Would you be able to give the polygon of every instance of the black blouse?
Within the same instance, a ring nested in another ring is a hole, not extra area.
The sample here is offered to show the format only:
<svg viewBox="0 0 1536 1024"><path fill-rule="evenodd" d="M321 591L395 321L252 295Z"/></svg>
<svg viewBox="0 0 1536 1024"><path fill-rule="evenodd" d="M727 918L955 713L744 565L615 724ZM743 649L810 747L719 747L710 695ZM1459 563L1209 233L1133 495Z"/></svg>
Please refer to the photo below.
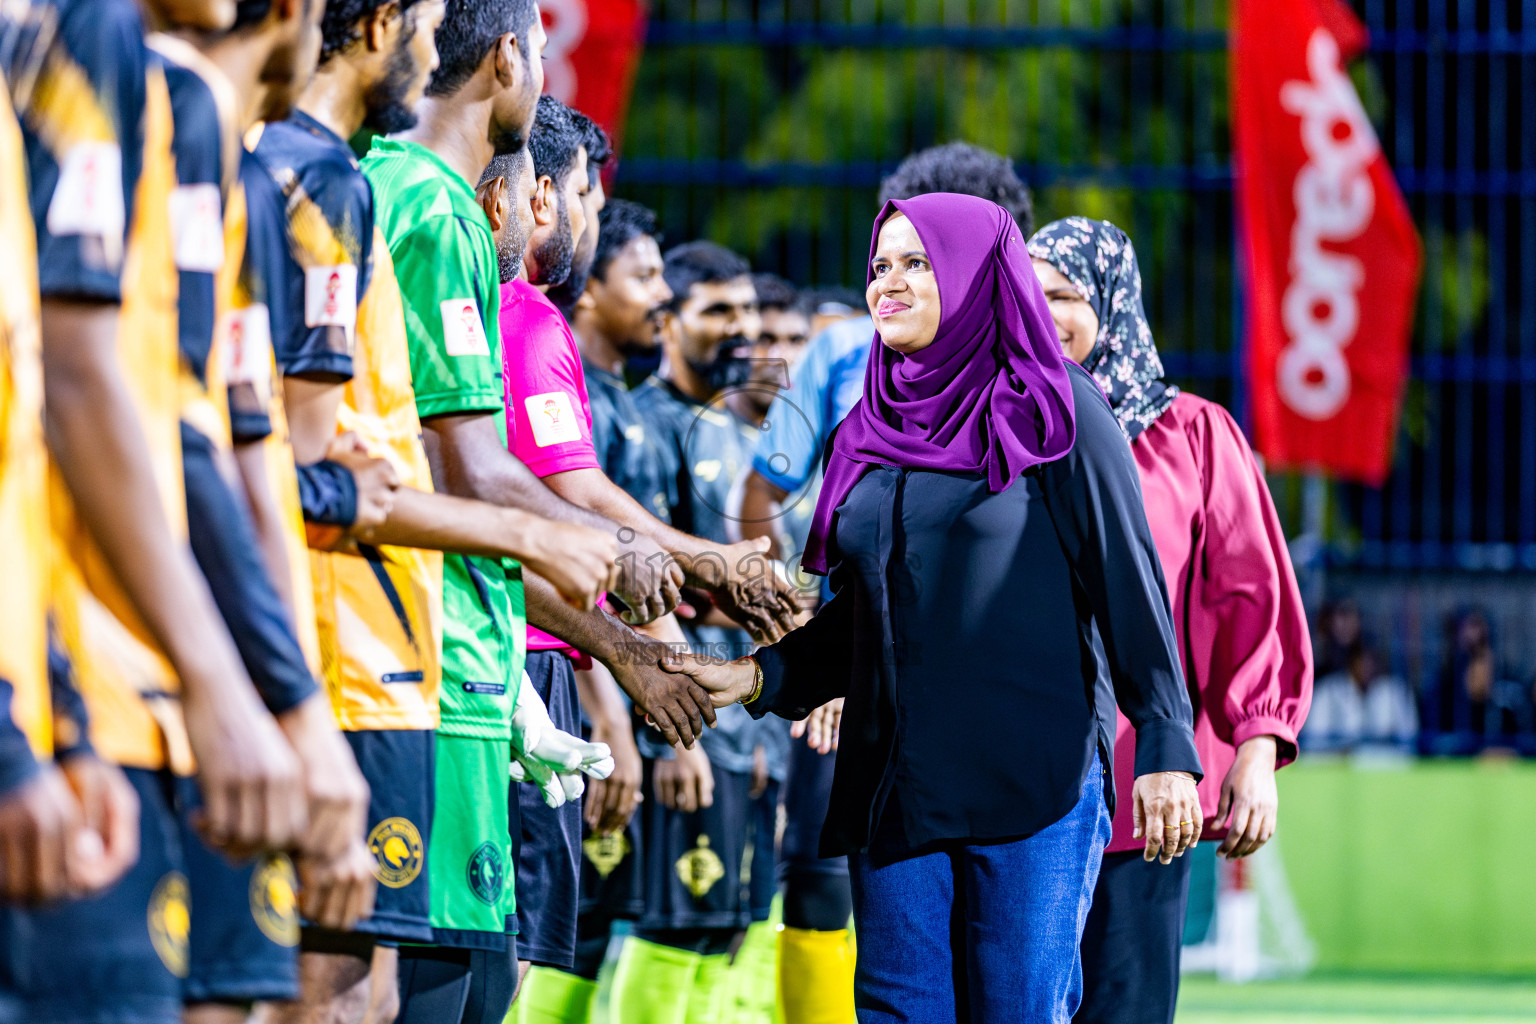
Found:
<svg viewBox="0 0 1536 1024"><path fill-rule="evenodd" d="M798 719L834 697L847 696L833 790L822 842L823 857L869 848L908 851L951 840L983 841L1030 836L1063 817L1076 803L1095 756L1112 766L1116 702L1137 730L1136 774L1176 770L1201 774L1192 731L1192 710L1177 654L1166 592L1129 447L1093 378L1070 364L1076 407L1076 443L1067 457L1031 469L1003 493L991 493L983 476L878 467L860 479L836 512L833 541L832 598L807 625L757 653L765 688L749 711ZM1113 774L1105 772L1106 795L1113 810Z"/></svg>

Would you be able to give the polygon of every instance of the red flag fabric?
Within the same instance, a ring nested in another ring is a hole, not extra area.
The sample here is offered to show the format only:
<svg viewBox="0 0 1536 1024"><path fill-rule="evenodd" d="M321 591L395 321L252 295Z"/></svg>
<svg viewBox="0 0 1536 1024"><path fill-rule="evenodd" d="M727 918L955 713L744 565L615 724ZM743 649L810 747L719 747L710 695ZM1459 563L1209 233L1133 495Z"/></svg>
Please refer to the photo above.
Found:
<svg viewBox="0 0 1536 1024"><path fill-rule="evenodd" d="M640 53L647 13L640 0L541 0L540 6L548 39L544 51L545 91L594 119L610 135L616 153Z"/></svg>
<svg viewBox="0 0 1536 1024"><path fill-rule="evenodd" d="M1258 448L1274 467L1316 470L1380 486L1389 471L1401 397L1407 377L1409 339L1421 261L1421 245L1401 193L1343 63L1369 41L1366 30L1341 0L1235 0L1231 63L1235 188L1247 282L1246 312L1253 420Z"/></svg>

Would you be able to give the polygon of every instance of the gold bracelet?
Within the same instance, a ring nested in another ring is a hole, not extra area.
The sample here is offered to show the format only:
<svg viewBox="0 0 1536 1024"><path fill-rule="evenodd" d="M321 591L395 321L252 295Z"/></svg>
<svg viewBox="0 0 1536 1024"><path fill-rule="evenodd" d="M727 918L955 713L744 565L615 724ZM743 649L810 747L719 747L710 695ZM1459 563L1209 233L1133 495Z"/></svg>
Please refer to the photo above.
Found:
<svg viewBox="0 0 1536 1024"><path fill-rule="evenodd" d="M754 685L750 694L736 702L742 705L747 705L752 703L760 697L764 686L764 675L760 664L755 658L748 656L745 660L750 661L754 668Z"/></svg>

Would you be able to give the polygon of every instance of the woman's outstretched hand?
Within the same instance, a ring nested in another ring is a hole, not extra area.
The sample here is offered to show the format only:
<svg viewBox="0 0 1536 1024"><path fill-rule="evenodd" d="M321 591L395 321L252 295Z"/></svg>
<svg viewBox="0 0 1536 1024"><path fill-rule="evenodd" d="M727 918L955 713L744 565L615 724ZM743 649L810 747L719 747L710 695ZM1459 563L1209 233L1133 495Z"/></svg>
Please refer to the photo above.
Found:
<svg viewBox="0 0 1536 1024"><path fill-rule="evenodd" d="M686 653L662 663L668 671L690 675L710 696L715 708L722 708L750 696L755 685L756 671L754 663L749 657L727 662L704 655Z"/></svg>
<svg viewBox="0 0 1536 1024"><path fill-rule="evenodd" d="M1153 773L1137 777L1133 787L1133 806L1134 838L1145 838L1144 860L1149 862L1155 858L1166 865L1175 857L1180 856L1197 842L1203 828L1203 818L1193 776L1189 772L1171 771Z"/></svg>
<svg viewBox="0 0 1536 1024"><path fill-rule="evenodd" d="M808 746L824 755L837 750L840 727L844 704L844 698L836 698L830 702L813 710L807 718L793 723L791 727L791 738L806 737Z"/></svg>

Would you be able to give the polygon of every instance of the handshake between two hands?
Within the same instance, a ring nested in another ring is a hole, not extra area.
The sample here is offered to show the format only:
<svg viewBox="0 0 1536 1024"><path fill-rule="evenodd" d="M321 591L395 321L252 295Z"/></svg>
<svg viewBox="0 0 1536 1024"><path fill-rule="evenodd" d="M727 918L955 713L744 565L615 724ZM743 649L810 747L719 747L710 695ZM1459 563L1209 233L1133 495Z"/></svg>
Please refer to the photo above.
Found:
<svg viewBox="0 0 1536 1024"><path fill-rule="evenodd" d="M669 671L687 675L704 690L713 706L718 709L750 697L756 684L756 667L750 658L726 661L701 655L673 653L660 663ZM837 749L844 699L838 698L813 710L806 719L794 723L791 729L792 738L805 738L809 746L825 755Z"/></svg>

